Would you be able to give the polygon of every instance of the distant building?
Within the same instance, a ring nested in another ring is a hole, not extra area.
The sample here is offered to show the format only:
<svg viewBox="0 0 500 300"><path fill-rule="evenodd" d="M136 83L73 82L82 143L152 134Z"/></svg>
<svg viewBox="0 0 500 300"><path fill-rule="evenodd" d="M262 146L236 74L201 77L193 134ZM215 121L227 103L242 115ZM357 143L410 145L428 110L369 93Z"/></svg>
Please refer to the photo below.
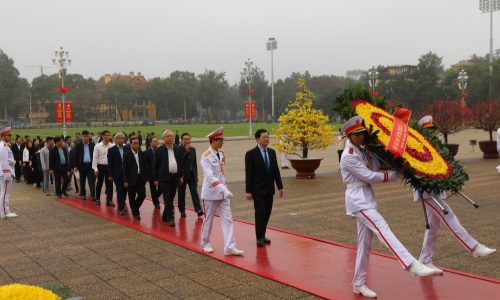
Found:
<svg viewBox="0 0 500 300"><path fill-rule="evenodd" d="M394 77L398 77L413 78L418 70L418 66L410 65L403 65L399 66L388 66L387 68L388 74L387 74L389 78Z"/></svg>
<svg viewBox="0 0 500 300"><path fill-rule="evenodd" d="M471 62L467 60L462 60L455 64L451 65L452 68L459 69L473 65L474 65L474 62Z"/></svg>
<svg viewBox="0 0 500 300"><path fill-rule="evenodd" d="M153 121L157 120L156 111L156 102L149 99L137 99L132 102L132 108L122 109L120 108L119 101L114 99L104 99L100 96L112 82L122 81L132 86L133 89L140 89L148 82L139 71L136 76L133 71L128 74L130 75L116 75L106 74L96 81L95 81L97 104L98 117L99 121L144 121L148 120Z"/></svg>

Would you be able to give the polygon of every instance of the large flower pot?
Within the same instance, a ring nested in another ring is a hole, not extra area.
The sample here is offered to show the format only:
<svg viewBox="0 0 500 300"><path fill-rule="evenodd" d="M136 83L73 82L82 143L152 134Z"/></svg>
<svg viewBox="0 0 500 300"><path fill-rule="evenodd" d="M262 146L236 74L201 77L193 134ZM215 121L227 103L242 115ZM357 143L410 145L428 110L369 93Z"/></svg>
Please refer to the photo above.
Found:
<svg viewBox="0 0 500 300"><path fill-rule="evenodd" d="M323 160L323 158L292 158L288 160L291 162L292 169L293 167L296 171L296 178L300 179L315 178L315 171L320 165L321 160Z"/></svg>
<svg viewBox="0 0 500 300"><path fill-rule="evenodd" d="M488 159L494 159L499 158L499 154L497 150L497 142L495 141L481 141L477 143L479 143L479 147L480 149L483 153L483 158Z"/></svg>
<svg viewBox="0 0 500 300"><path fill-rule="evenodd" d="M458 153L459 145L460 144L444 144L445 147L447 147L450 153L453 157Z"/></svg>

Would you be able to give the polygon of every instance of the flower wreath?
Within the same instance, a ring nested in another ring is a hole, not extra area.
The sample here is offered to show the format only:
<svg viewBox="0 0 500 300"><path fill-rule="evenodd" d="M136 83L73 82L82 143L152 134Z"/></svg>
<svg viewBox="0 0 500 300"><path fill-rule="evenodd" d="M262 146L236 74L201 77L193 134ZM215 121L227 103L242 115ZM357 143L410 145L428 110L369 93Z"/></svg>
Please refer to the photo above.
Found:
<svg viewBox="0 0 500 300"><path fill-rule="evenodd" d="M365 125L369 133L365 142L366 146L382 160L388 164L392 168L403 172L405 176L405 182L410 184L414 188L425 191L439 193L445 190L449 190L456 192L461 190L464 182L468 180L468 176L462 167L453 158L446 147L442 144L435 134L430 130L417 126L413 128L408 128L408 136L406 148L402 156L396 158L392 152L386 150L386 146L388 145L395 117L384 110L365 100L355 100L351 102L351 107L359 115L363 117Z"/></svg>
<svg viewBox="0 0 500 300"><path fill-rule="evenodd" d="M415 174L429 178L448 178L452 172L450 164L442 157L434 146L418 132L412 128L409 127L407 145L405 151L402 157L415 169ZM383 110L366 101L361 100L352 102L357 114L363 117L366 127L373 126L373 130L379 130L378 142L387 147L389 141L393 122L395 117Z"/></svg>

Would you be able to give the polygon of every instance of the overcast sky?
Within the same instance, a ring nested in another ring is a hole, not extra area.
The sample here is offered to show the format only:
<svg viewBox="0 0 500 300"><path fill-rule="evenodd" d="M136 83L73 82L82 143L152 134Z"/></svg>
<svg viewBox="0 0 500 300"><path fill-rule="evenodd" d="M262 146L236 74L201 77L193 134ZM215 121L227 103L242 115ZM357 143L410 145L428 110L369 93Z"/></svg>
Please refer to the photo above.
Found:
<svg viewBox="0 0 500 300"><path fill-rule="evenodd" d="M275 80L289 76L292 72L308 70L312 75L334 75L345 76L347 69L369 69L373 65L416 65L420 56L430 51L442 56L445 68L473 54L484 55L489 52L490 34L490 15L479 11L479 0L308 0L257 0L251 1L229 0L74 0L70 1L38 0L2 0L0 7L0 48L13 60L21 75L30 81L40 74L40 65L45 66L44 74L52 74L57 72L51 61L55 50L62 44L74 61L67 71L96 79L107 73L141 72L148 79L155 77L168 77L174 70L186 70L198 74L207 69L225 72L230 85L238 81L244 60L251 58L257 67L263 70L269 81L271 76L271 53L265 50L268 37L276 37L278 48L274 53L274 68ZM493 14L494 49L500 48L500 11Z"/></svg>

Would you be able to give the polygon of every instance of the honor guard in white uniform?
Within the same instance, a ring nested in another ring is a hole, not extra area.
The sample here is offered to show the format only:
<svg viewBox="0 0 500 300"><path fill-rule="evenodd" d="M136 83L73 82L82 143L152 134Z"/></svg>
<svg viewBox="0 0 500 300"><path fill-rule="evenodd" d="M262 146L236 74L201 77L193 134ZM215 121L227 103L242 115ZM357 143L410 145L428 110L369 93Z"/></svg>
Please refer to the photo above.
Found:
<svg viewBox="0 0 500 300"><path fill-rule="evenodd" d="M425 233L422 250L418 260L426 266L435 269L437 273L443 273L443 270L436 268L432 262L432 258L438 237L438 232L442 221L465 248L470 253L476 258L489 255L495 253L497 249L490 249L479 243L464 229L457 217L449 206L444 201L446 198L446 192L443 192L438 195L432 192L431 193L423 192L422 197L425 204L427 217L428 218L429 228ZM432 123L432 117L428 115L422 118L417 124L425 128L436 128ZM435 198L449 213L445 215L435 201L431 197ZM414 189L414 201L417 202L421 199L419 192Z"/></svg>
<svg viewBox="0 0 500 300"><path fill-rule="evenodd" d="M205 214L205 218L202 231L202 251L211 253L214 251L210 243L210 237L212 229L213 219L218 208L220 212L220 220L222 228L224 240L224 255L242 255L245 251L239 250L235 246L232 215L230 205L230 199L233 195L228 189L224 172L225 162L225 157L224 152L220 149L223 144L223 127L221 127L208 135L210 146L207 151L202 154L200 163L203 170L204 176L201 193Z"/></svg>
<svg viewBox="0 0 500 300"><path fill-rule="evenodd" d="M0 174L0 219L17 217L18 215L10 211L9 201L12 185L13 177L15 177L15 172L13 167L15 166L15 160L13 154L9 145L8 144L11 140L11 127L4 127L0 132L1 139L0 144L0 166L2 170Z"/></svg>
<svg viewBox="0 0 500 300"><path fill-rule="evenodd" d="M342 154L340 165L343 180L347 187L345 200L347 213L353 214L357 221L358 244L355 270L353 282L353 292L371 298L377 297L376 293L368 288L366 284L366 277L373 235L375 234L380 241L394 254L404 269L418 276L426 276L435 274L434 270L425 266L415 259L394 235L383 217L379 214L375 197L371 184L397 181L397 172L393 171L378 172L380 164L377 159L369 150L364 148L364 136L366 130L362 123L362 117L356 116L347 121L341 130L347 137L346 147Z"/></svg>

